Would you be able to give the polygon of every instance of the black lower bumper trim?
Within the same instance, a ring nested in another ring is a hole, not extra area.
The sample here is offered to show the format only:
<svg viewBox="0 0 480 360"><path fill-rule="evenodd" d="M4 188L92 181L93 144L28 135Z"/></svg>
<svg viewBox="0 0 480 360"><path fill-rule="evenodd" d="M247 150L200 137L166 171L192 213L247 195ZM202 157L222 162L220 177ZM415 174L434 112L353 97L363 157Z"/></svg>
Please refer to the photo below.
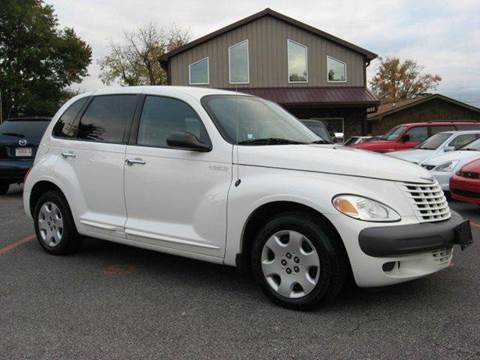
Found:
<svg viewBox="0 0 480 360"><path fill-rule="evenodd" d="M445 221L433 223L423 223L408 225L390 226L386 226L367 228L362 230L359 235L359 243L360 247L365 254L375 257L383 257L403 255L429 251L445 248L449 248L456 244L464 248L472 243L472 235L469 222L456 213L452 211L451 218Z"/></svg>

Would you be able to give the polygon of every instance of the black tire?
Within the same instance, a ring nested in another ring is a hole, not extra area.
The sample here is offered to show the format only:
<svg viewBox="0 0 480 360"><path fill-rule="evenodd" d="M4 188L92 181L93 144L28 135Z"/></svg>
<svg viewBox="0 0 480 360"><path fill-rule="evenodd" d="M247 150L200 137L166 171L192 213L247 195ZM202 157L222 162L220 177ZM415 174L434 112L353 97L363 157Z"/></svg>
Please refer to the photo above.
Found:
<svg viewBox="0 0 480 360"><path fill-rule="evenodd" d="M8 193L9 188L10 184L6 182L0 182L0 195L4 195Z"/></svg>
<svg viewBox="0 0 480 360"><path fill-rule="evenodd" d="M34 222L37 239L44 250L49 253L55 255L64 255L74 253L81 247L82 241L82 237L78 234L71 212L69 205L63 195L57 191L49 191L41 196L35 205L34 212ZM42 239L42 235L39 228L39 216L41 208L45 203L53 203L60 210L63 223L63 229L61 239L58 244L51 246Z"/></svg>
<svg viewBox="0 0 480 360"><path fill-rule="evenodd" d="M348 257L337 235L332 233L321 218L306 212L287 212L278 215L266 222L257 235L251 253L251 265L254 277L266 295L277 304L287 308L302 310L309 310L332 302L341 291L348 277ZM299 298L290 298L281 295L270 286L262 271L262 252L265 244L272 235L282 230L289 230L301 233L309 240L317 252L320 263L320 272L317 283L309 293Z"/></svg>

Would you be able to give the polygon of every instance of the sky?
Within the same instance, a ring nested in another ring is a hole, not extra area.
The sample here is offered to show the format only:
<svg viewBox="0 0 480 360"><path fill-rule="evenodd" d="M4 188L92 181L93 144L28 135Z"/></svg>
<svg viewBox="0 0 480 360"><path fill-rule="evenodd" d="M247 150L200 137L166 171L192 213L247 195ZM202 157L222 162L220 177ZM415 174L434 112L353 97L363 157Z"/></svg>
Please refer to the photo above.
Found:
<svg viewBox="0 0 480 360"><path fill-rule="evenodd" d="M99 79L98 59L106 55L110 41L121 42L123 33L132 31L150 22L166 29L176 26L190 31L192 40L259 11L267 7L365 48L383 57L396 56L415 60L425 68L425 72L439 74L443 78L437 92L480 107L480 0L416 0L362 1L348 0L270 1L250 0L234 1L204 0L200 1L190 0L45 0L49 4L53 5L61 26L73 27L78 35L92 47L93 58L88 77L75 87L83 91L93 90L104 86ZM368 68L368 78L372 77L378 66L379 60L374 60Z"/></svg>

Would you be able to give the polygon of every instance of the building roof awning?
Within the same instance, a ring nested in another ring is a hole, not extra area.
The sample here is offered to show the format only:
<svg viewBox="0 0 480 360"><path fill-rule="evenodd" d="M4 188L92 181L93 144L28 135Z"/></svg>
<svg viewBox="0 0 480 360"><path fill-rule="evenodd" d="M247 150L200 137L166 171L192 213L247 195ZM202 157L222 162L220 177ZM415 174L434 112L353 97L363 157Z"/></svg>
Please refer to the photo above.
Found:
<svg viewBox="0 0 480 360"><path fill-rule="evenodd" d="M237 91L257 96L277 103L283 106L298 107L310 107L314 106L321 107L373 107L379 104L378 99L367 89L363 87L280 87L276 88L270 87L268 88L236 88Z"/></svg>

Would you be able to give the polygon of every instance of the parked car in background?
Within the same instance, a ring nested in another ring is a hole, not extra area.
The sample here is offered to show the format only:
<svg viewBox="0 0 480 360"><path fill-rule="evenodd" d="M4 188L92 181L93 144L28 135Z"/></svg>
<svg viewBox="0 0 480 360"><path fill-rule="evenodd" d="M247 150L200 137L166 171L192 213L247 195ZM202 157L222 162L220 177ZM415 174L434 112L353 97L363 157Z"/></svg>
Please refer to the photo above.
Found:
<svg viewBox="0 0 480 360"><path fill-rule="evenodd" d="M480 128L479 130L457 131L442 132L434 135L418 145L414 149L401 151L391 152L387 155L418 164L421 164L429 159L447 152L454 151L475 140L480 137Z"/></svg>
<svg viewBox="0 0 480 360"><path fill-rule="evenodd" d="M351 136L344 144L345 146L349 146L357 144L360 144L368 141L373 138L370 136Z"/></svg>
<svg viewBox="0 0 480 360"><path fill-rule="evenodd" d="M460 169L466 164L472 161L480 158L480 139L477 139L456 151L449 152L429 159L428 161L425 161L420 165L431 172L431 173L437 180L444 191L450 191L449 186L450 178Z"/></svg>
<svg viewBox="0 0 480 360"><path fill-rule="evenodd" d="M26 180L23 199L25 211L33 220L38 241L47 253L59 255L78 250L83 235L236 267L253 276L266 294L278 304L295 309L311 308L335 299L351 272L360 287L389 285L419 278L447 268L453 256L452 248L456 243L463 248L471 243L470 227L467 220L451 210L440 188L427 171L413 164L377 154L329 145L278 105L253 96L213 89L166 86L150 86L103 90L74 97L59 110L43 139L33 167ZM435 200L422 203L433 194Z"/></svg>
<svg viewBox="0 0 480 360"><path fill-rule="evenodd" d="M365 143L352 146L356 148L374 151L383 153L410 149L413 148L431 136L441 132L456 130L473 130L480 129L480 122L466 121L458 121L456 122L428 122L403 124L393 128L386 134L377 140L371 140Z"/></svg>
<svg viewBox="0 0 480 360"><path fill-rule="evenodd" d="M332 144L334 141L327 128L327 127L323 121L314 119L300 119L301 123L303 124L318 136L327 141Z"/></svg>
<svg viewBox="0 0 480 360"><path fill-rule="evenodd" d="M34 158L41 139L51 119L47 117L23 117L25 118L6 119L0 126L0 194L4 194L8 192L10 184L22 182L28 170L32 167Z"/></svg>
<svg viewBox="0 0 480 360"><path fill-rule="evenodd" d="M450 191L452 198L458 201L480 204L480 158L464 165L457 173L450 178Z"/></svg>

